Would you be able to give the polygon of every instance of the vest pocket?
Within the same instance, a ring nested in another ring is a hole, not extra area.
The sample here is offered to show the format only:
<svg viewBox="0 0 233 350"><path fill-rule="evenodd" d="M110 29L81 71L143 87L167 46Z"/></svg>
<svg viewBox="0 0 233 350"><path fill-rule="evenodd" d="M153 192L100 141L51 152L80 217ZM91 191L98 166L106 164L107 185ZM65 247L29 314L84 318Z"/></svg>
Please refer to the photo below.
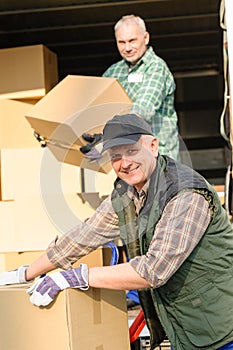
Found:
<svg viewBox="0 0 233 350"><path fill-rule="evenodd" d="M205 347L210 346L224 338L233 330L232 319L232 297L229 297L229 300L226 300L225 293L223 294L215 285L215 284L211 282L204 286L203 286L190 296L180 299L175 301L174 307L171 311L173 316L175 316L177 324L184 330L186 336L193 345L197 347Z"/></svg>

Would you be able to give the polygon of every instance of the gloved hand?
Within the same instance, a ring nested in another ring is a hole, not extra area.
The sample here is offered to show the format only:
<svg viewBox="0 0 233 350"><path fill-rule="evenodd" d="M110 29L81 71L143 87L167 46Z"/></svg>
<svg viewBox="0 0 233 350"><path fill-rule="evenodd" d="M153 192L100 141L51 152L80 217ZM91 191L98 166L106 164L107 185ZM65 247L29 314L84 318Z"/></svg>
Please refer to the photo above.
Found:
<svg viewBox="0 0 233 350"><path fill-rule="evenodd" d="M7 285L15 284L32 282L32 280L30 281L26 281L25 277L25 273L28 266L29 265L24 265L22 266L21 266L17 269L10 271L1 273L0 276L0 286Z"/></svg>
<svg viewBox="0 0 233 350"><path fill-rule="evenodd" d="M97 161L101 159L102 158L102 154L95 148L92 148L91 150L86 153L85 154L85 158L89 159L90 163L92 161Z"/></svg>
<svg viewBox="0 0 233 350"><path fill-rule="evenodd" d="M93 161L97 161L101 159L102 157L101 150L100 152L99 148L102 149L102 144L99 143L103 140L102 139L103 135L101 133L97 134L92 134L94 135L84 133L82 136L82 138L86 141L90 143L81 147L80 146L80 151L84 154L86 158L88 158L90 162Z"/></svg>
<svg viewBox="0 0 233 350"><path fill-rule="evenodd" d="M89 288L88 281L88 266L85 264L81 264L78 268L74 268L66 271L56 272L52 274L39 279L27 290L27 294L31 294L30 299L31 303L37 306L45 306L51 303L60 291L69 288L78 288L82 290L86 290Z"/></svg>

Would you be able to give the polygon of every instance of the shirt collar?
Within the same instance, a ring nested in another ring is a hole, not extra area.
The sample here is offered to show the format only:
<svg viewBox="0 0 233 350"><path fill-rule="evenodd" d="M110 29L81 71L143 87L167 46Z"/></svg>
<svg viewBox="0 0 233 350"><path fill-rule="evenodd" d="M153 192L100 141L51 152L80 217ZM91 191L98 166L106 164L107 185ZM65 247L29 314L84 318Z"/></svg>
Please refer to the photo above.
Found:
<svg viewBox="0 0 233 350"><path fill-rule="evenodd" d="M135 187L131 186L128 187L128 195L132 200L135 197L139 198L147 196L149 186L150 182L150 178L144 185L140 192L137 191Z"/></svg>
<svg viewBox="0 0 233 350"><path fill-rule="evenodd" d="M140 65L144 63L145 64L150 61L151 61L151 57L154 53L153 48L150 46L149 46L142 57L140 59L135 66L131 67L130 68L130 63L125 60L125 61L131 70L137 69Z"/></svg>

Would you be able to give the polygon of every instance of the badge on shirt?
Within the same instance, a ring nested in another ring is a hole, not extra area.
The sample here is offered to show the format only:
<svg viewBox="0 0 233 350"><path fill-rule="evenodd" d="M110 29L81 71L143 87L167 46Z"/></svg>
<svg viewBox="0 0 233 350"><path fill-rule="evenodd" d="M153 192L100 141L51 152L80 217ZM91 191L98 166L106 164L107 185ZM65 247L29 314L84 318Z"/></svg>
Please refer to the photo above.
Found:
<svg viewBox="0 0 233 350"><path fill-rule="evenodd" d="M143 80L143 73L130 73L128 76L128 82L132 83L133 81L133 83L136 82L142 82Z"/></svg>

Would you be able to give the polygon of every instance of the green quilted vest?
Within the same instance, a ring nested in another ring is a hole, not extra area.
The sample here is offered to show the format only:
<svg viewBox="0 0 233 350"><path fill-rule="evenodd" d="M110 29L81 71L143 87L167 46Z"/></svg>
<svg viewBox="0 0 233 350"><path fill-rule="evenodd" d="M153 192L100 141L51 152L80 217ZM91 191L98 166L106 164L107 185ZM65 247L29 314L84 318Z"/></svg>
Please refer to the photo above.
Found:
<svg viewBox="0 0 233 350"><path fill-rule="evenodd" d="M158 288L139 291L139 296L151 338L151 350L160 344L166 334L171 342L174 350L217 349L233 340L233 231L226 212L222 207L217 194L213 188L207 183L203 177L190 168L175 162L167 157L159 156L157 166L151 178L146 203L137 217L134 204L127 194L127 184L118 178L115 183L115 189L112 195L112 204L118 216L121 237L126 247L130 258L147 253L156 226L167 203L178 193L185 191L195 191L204 196L208 201L212 216L212 220L200 242L183 264L165 285Z"/></svg>

